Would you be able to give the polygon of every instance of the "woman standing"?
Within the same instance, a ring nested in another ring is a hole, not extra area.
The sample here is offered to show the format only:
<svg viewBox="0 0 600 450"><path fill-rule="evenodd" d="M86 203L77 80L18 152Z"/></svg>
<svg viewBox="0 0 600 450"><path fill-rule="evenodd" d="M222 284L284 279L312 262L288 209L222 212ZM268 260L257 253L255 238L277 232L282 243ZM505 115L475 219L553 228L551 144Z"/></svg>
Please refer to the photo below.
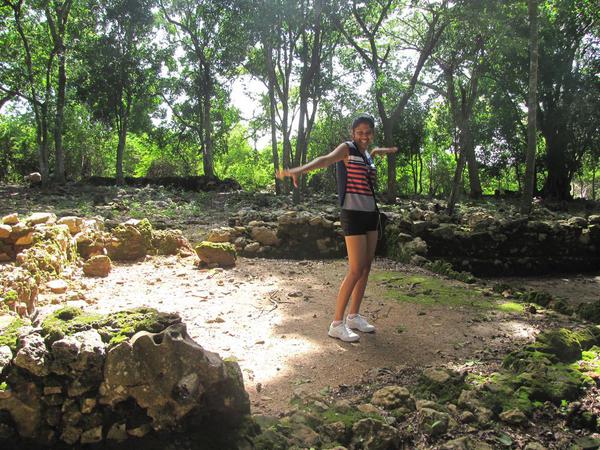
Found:
<svg viewBox="0 0 600 450"><path fill-rule="evenodd" d="M342 143L329 154L319 157L302 166L277 172L278 178L291 177L295 186L298 186L298 178L302 173L326 167L337 162L338 194L341 207L340 218L344 234L348 257L348 270L338 292L333 320L329 328L328 336L348 342L358 341L361 337L353 331L374 332L376 328L359 313L378 239L378 223L379 217L374 196L375 167L371 158L398 151L396 147L386 148L375 148L369 153L368 148L373 141L375 125L373 117L368 115L360 115L353 120L351 132L352 141ZM343 317L349 302L350 304L345 323Z"/></svg>

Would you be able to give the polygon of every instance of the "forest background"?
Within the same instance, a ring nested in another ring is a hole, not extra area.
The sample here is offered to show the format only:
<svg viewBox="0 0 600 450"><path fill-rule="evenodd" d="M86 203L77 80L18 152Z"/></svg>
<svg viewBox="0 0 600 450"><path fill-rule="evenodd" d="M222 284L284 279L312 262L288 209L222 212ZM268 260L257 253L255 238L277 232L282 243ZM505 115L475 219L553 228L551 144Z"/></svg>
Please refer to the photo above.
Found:
<svg viewBox="0 0 600 450"><path fill-rule="evenodd" d="M525 181L532 48L537 50L536 93L533 129L536 154L534 194L565 201L575 196L596 200L600 152L600 10L597 0L373 0L369 1L269 0L0 0L0 182L18 182L29 172L40 171L45 183L108 175L121 184L126 176L203 176L235 179L246 189L287 193L291 188L274 178L276 168L295 166L327 152L349 137L349 124L355 112L370 112L377 118L377 144L399 146L400 152L384 160L379 185L390 195L450 196L454 179L472 198L498 191L521 191ZM231 88L242 80L263 86L246 93L256 102L252 117L243 117ZM310 186L335 188L332 168L304 180L297 197Z"/></svg>

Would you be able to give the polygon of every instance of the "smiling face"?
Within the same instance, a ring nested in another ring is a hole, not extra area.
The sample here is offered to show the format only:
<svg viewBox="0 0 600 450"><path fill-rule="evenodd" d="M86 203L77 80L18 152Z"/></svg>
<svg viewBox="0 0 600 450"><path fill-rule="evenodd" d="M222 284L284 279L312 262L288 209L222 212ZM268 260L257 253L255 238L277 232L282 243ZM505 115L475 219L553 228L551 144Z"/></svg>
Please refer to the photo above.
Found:
<svg viewBox="0 0 600 450"><path fill-rule="evenodd" d="M366 150L371 143L373 139L374 135L374 129L367 123L362 122L356 125L352 130L352 138L355 142L361 151Z"/></svg>

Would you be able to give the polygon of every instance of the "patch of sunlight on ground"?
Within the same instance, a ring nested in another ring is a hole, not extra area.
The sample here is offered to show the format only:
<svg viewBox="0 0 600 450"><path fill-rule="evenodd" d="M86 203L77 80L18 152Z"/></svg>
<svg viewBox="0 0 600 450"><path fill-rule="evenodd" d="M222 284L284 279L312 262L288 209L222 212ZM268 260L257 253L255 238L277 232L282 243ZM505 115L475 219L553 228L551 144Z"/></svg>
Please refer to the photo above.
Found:
<svg viewBox="0 0 600 450"><path fill-rule="evenodd" d="M512 302L503 302L505 303L500 303L497 308L501 311L509 313L523 313L524 309L524 305L520 303Z"/></svg>
<svg viewBox="0 0 600 450"><path fill-rule="evenodd" d="M537 334L538 330L535 326L530 325L526 323L515 320L501 323L500 322L499 326L503 331L510 334L512 338L520 339L524 339L533 338Z"/></svg>
<svg viewBox="0 0 600 450"><path fill-rule="evenodd" d="M524 305L514 302L504 301L499 295L491 296L485 296L480 289L471 285L458 284L446 279L434 276L420 275L416 276L400 274L392 272L377 272L373 278L385 291L386 297L399 301L420 304L430 306L469 307L480 309L495 309L508 313L523 313Z"/></svg>
<svg viewBox="0 0 600 450"><path fill-rule="evenodd" d="M118 310L146 306L155 308L161 311L178 313L186 325L189 336L207 351L218 353L220 357L237 360L243 373L245 384L251 388L259 384L273 383L275 379L292 377L298 358L310 359L310 354L323 351L322 344L302 334L303 322L312 320L312 312L303 317L303 297L287 297L291 281L275 273L255 274L246 275L243 271L234 279L234 269L228 271L218 270L199 271L188 262L170 258L157 257L147 261L129 264L115 264L109 277L105 279L89 279L87 296L98 300L92 305L84 305L86 310L103 314ZM49 305L48 312L55 308Z"/></svg>

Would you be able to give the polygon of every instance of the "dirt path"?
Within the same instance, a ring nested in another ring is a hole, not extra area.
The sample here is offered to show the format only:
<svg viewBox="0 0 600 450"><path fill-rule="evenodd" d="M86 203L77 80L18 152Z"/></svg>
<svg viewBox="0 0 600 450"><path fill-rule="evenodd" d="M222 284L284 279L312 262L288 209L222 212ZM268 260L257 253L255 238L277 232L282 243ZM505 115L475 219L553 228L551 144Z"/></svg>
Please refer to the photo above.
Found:
<svg viewBox="0 0 600 450"><path fill-rule="evenodd" d="M326 333L330 321L337 289L345 271L345 261L298 261L240 258L234 269L198 270L191 259L173 257L151 257L142 262L116 266L106 279L83 279L75 272L72 290L65 295L43 294L40 298L42 315L66 303L102 313L144 305L181 314L192 338L206 349L237 360L243 372L245 385L251 397L253 412L275 414L286 411L295 389L316 393L328 386L357 384L365 372L372 368L417 367L445 364L455 367L466 364L494 363L510 349L532 339L542 321L559 319L538 314L507 313L496 310L446 304L432 305L398 301L388 298L389 286L377 280L377 274L399 271L398 276L406 276L416 270L399 266L387 260L376 260L362 311L377 327L377 333L362 336L360 343L348 344L329 338ZM85 300L70 300L78 288Z"/></svg>

